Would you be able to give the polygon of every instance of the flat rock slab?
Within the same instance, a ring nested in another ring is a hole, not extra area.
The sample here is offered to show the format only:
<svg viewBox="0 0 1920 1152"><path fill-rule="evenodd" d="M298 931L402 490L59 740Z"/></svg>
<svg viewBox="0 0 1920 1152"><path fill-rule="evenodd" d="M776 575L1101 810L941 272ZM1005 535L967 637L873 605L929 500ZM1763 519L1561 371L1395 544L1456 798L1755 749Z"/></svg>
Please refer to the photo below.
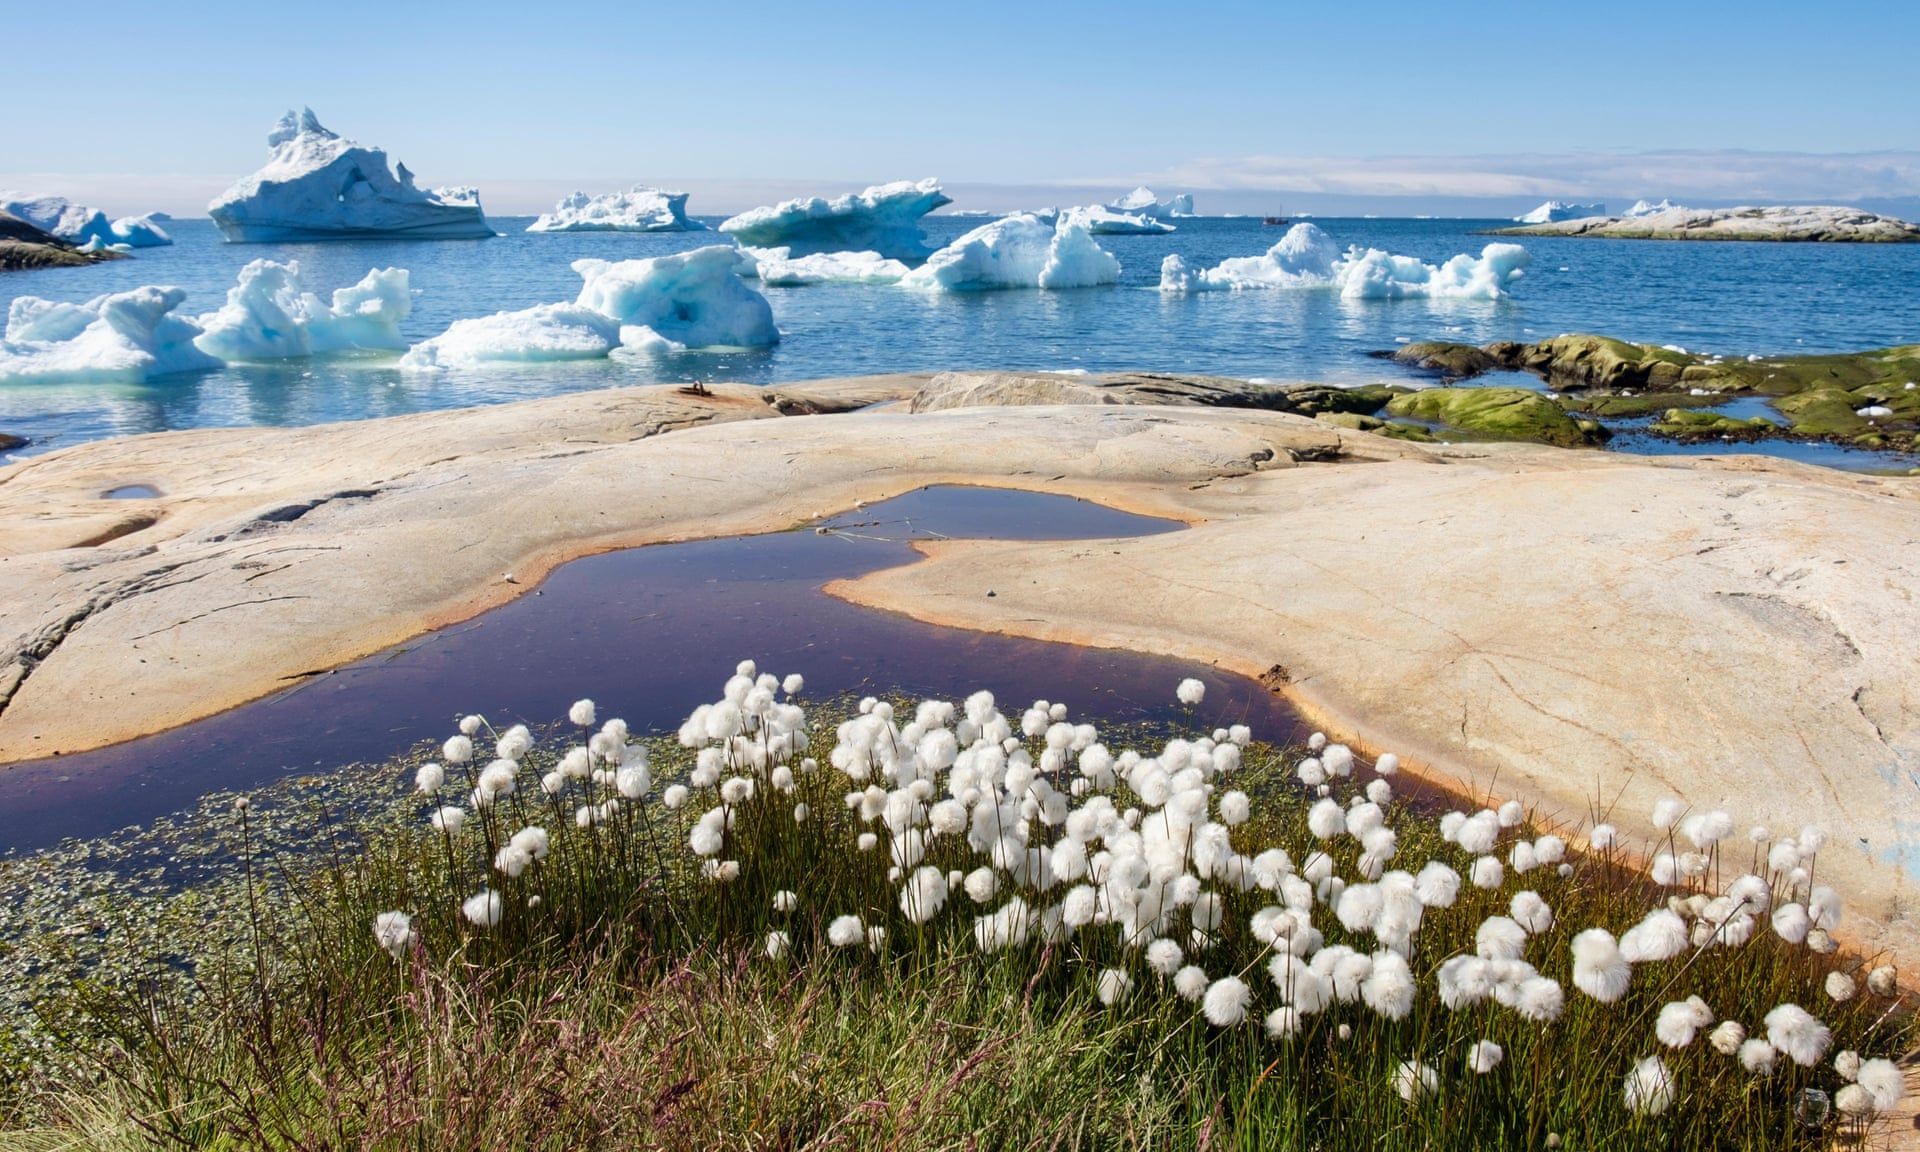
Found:
<svg viewBox="0 0 1920 1152"><path fill-rule="evenodd" d="M1494 230L1497 235L1528 236L1582 236L1606 238L1670 240L1895 243L1920 242L1920 225L1846 206L1761 206L1717 209L1695 209L1679 207L1639 217L1597 216Z"/></svg>
<svg viewBox="0 0 1920 1152"><path fill-rule="evenodd" d="M170 433L75 446L0 471L0 761L100 746L204 716L519 595L561 561L608 548L782 528L931 483L980 483L1070 494L1189 522L1189 532L1102 543L939 543L925 564L873 574L840 594L943 623L1206 659L1277 683L1335 730L1476 788L1531 799L1547 817L1583 825L1595 805L1638 834L1655 797L1671 793L1788 831L1818 820L1836 833L1820 869L1851 892L1854 935L1920 957L1920 932L1905 912L1920 854L1920 481L1867 478L1757 458L1651 460L1513 444L1429 449L1279 411L1157 402L1179 377L1093 385L1133 402L1062 403L1088 380L979 375L890 377L783 388L629 389L327 427ZM992 404L913 412L915 399L957 392ZM158 496L109 501L106 491L145 484Z"/></svg>

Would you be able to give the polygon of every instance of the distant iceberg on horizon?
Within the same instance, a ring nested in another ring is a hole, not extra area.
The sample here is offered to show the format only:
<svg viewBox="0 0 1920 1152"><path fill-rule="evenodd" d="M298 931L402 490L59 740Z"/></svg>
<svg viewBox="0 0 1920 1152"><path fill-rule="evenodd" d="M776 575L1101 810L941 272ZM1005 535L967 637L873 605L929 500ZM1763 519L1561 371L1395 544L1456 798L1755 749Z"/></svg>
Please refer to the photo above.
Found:
<svg viewBox="0 0 1920 1152"><path fill-rule="evenodd" d="M873 252L886 259L915 260L931 254L919 222L926 214L951 202L933 177L918 181L901 181L869 187L861 192L828 199L816 197L787 200L772 206L758 207L725 220L718 228L744 246L763 249L784 248L795 258L830 252Z"/></svg>
<svg viewBox="0 0 1920 1152"><path fill-rule="evenodd" d="M1524 215L1514 218L1516 223L1527 224L1540 224L1607 216L1605 203L1583 204L1549 200Z"/></svg>
<svg viewBox="0 0 1920 1152"><path fill-rule="evenodd" d="M1670 211L1691 211L1686 206L1674 204L1670 199L1663 198L1656 203L1641 199L1623 213L1623 218L1638 219Z"/></svg>
<svg viewBox="0 0 1920 1152"><path fill-rule="evenodd" d="M1145 216L1158 220L1177 217L1191 217L1196 215L1193 198L1190 193L1181 193L1164 202L1159 200L1156 193L1150 187L1140 186L1123 196L1103 206L1116 213Z"/></svg>
<svg viewBox="0 0 1920 1152"><path fill-rule="evenodd" d="M229 243L381 238L474 239L494 236L483 215L477 190L471 187L419 189L403 162L391 170L384 150L362 146L323 127L310 108L284 114L267 138L273 155L266 166L235 184L209 205L209 214Z"/></svg>
<svg viewBox="0 0 1920 1152"><path fill-rule="evenodd" d="M1117 283L1121 270L1119 262L1096 243L1084 222L1069 211L1050 221L1032 213L1017 213L973 229L929 257L925 264L901 278L903 287L928 291L963 292L1014 289L1059 289L1087 287Z"/></svg>
<svg viewBox="0 0 1920 1152"><path fill-rule="evenodd" d="M105 213L72 202L61 196L28 197L16 192L0 192L0 210L19 218L41 230L90 252L105 248L140 248L172 245L173 240L156 222L165 214L152 213L109 220Z"/></svg>
<svg viewBox="0 0 1920 1152"><path fill-rule="evenodd" d="M627 191L593 195L578 191L558 202L553 212L539 216L526 230L530 232L621 231L642 233L707 230L707 225L688 218L684 209L691 194L636 184Z"/></svg>

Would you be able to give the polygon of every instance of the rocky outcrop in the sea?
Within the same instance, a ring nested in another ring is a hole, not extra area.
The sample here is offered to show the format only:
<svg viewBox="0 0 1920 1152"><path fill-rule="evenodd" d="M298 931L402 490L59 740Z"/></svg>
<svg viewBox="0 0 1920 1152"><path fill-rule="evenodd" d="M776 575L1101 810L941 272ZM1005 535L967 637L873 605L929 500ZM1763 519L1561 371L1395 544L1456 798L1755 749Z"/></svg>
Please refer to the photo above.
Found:
<svg viewBox="0 0 1920 1152"><path fill-rule="evenodd" d="M1385 407L1389 415L1441 425L1473 437L1541 443L1563 447L1585 447L1605 442L1609 434L1597 420L1574 417L1551 397L1528 389L1491 387L1442 387L1404 394L1393 398Z"/></svg>
<svg viewBox="0 0 1920 1152"><path fill-rule="evenodd" d="M1494 342L1483 347L1445 342L1414 343L1382 356L1457 382L1497 369L1529 372L1543 379L1561 407L1586 416L1616 418L1656 415L1648 431L1684 439L1716 438L1749 439L1777 435L1834 442L1860 447L1920 451L1920 344L1847 353L1773 357L1727 357L1695 353L1676 347L1634 343L1591 334L1568 334L1533 343ZM1710 409L1741 397L1765 397L1780 414L1781 420L1678 415L1686 411Z"/></svg>
<svg viewBox="0 0 1920 1152"><path fill-rule="evenodd" d="M1711 209L1672 207L1639 215L1589 217L1498 229L1493 234L1529 236L1581 236L1628 239L1835 242L1920 242L1920 225L1847 206L1764 206Z"/></svg>
<svg viewBox="0 0 1920 1152"><path fill-rule="evenodd" d="M922 412L971 407L1071 404L1221 407L1283 412L1312 417L1334 413L1369 415L1408 390L1389 386L1344 387L1320 384L1273 385L1226 377L1164 373L1118 373L1095 376L1058 373L982 372L949 372L937 374L908 401L910 412Z"/></svg>
<svg viewBox="0 0 1920 1152"><path fill-rule="evenodd" d="M110 250L83 251L71 243L61 240L25 221L0 210L0 271L19 270L85 265L101 261L121 258L121 254Z"/></svg>

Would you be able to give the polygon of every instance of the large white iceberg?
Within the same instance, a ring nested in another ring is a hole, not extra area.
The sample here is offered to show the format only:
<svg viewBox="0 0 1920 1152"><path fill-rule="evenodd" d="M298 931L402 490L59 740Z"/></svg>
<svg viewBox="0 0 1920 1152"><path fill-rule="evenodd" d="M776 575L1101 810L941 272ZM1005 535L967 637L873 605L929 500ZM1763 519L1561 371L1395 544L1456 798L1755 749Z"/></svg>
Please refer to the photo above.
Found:
<svg viewBox="0 0 1920 1152"><path fill-rule="evenodd" d="M1181 193L1164 202L1160 201L1152 189L1142 186L1105 206L1118 213L1148 216L1157 219L1172 217L1190 217L1195 215L1192 194Z"/></svg>
<svg viewBox="0 0 1920 1152"><path fill-rule="evenodd" d="M1671 211L1676 212L1692 211L1684 206L1674 204L1670 199L1664 198L1656 203L1641 199L1623 213L1623 218L1637 219Z"/></svg>
<svg viewBox="0 0 1920 1152"><path fill-rule="evenodd" d="M861 192L829 199L813 198L787 200L773 206L756 208L728 219L718 227L743 245L756 248L786 247L792 257L839 251L871 251L889 259L917 259L929 253L920 222L924 215L951 202L934 178L915 182L903 181L870 187Z"/></svg>
<svg viewBox="0 0 1920 1152"><path fill-rule="evenodd" d="M0 210L15 216L60 239L89 250L117 247L137 248L171 245L173 240L157 223L153 214L109 220L103 212L75 204L59 196L24 197L16 193L0 193Z"/></svg>
<svg viewBox="0 0 1920 1152"><path fill-rule="evenodd" d="M923 290L966 291L1024 288L1060 289L1110 284L1119 280L1120 263L1095 242L1085 226L1067 214L1051 223L1032 213L1018 213L975 228L939 251L901 280L904 286Z"/></svg>
<svg viewBox="0 0 1920 1152"><path fill-rule="evenodd" d="M445 333L414 346L399 362L406 368L429 369L489 363L588 359L608 356L616 347L655 348L754 347L774 344L780 338L767 300L737 276L738 250L726 245L713 245L678 254L625 261L581 259L571 265L585 282L574 304L550 304L455 322Z"/></svg>
<svg viewBox="0 0 1920 1152"><path fill-rule="evenodd" d="M1170 255L1163 260L1160 290L1168 294L1269 289L1333 289L1349 300L1410 297L1492 299L1504 296L1511 283L1523 276L1529 257L1523 246L1509 243L1489 243L1478 258L1462 253L1437 266L1410 257L1354 246L1342 252L1331 238L1315 224L1295 224L1269 251L1259 256L1231 258L1210 269L1194 269L1179 255Z"/></svg>
<svg viewBox="0 0 1920 1152"><path fill-rule="evenodd" d="M221 309L197 318L203 333L193 342L200 350L225 361L267 361L355 350L404 351L408 345L398 326L410 314L412 302L407 269L373 269L357 284L333 291L330 303L305 287L297 262L282 263L261 259L246 264Z"/></svg>
<svg viewBox="0 0 1920 1152"><path fill-rule="evenodd" d="M285 114L267 138L273 155L265 167L234 185L209 205L209 214L230 243L371 238L461 239L491 237L475 188L419 189L404 163L390 171L386 154L381 149L364 147L323 128L311 110Z"/></svg>
<svg viewBox="0 0 1920 1152"><path fill-rule="evenodd" d="M1108 206L1095 205L1068 209L1063 213L1083 225L1093 235L1153 235L1173 233L1176 227L1148 214L1118 211Z"/></svg>
<svg viewBox="0 0 1920 1152"><path fill-rule="evenodd" d="M541 215L526 231L533 232L611 231L656 232L706 230L706 225L688 218L684 209L690 194L637 185L627 191L591 196L583 192L576 192L558 202L553 213Z"/></svg>
<svg viewBox="0 0 1920 1152"><path fill-rule="evenodd" d="M218 368L222 362L194 347L200 328L174 313L187 296L182 288L149 286L97 297L83 304L54 302L34 297L20 297L11 302L4 338L0 338L0 383L53 383L90 382L134 384L169 373Z"/></svg>
<svg viewBox="0 0 1920 1152"><path fill-rule="evenodd" d="M804 286L830 282L881 284L894 283L906 276L909 270L906 264L869 251L820 253L794 258L786 248L769 249L742 249L736 269L741 276L760 279L766 286Z"/></svg>
<svg viewBox="0 0 1920 1152"><path fill-rule="evenodd" d="M1581 204L1549 200L1525 214L1514 219L1518 224L1537 224L1606 216L1605 203Z"/></svg>

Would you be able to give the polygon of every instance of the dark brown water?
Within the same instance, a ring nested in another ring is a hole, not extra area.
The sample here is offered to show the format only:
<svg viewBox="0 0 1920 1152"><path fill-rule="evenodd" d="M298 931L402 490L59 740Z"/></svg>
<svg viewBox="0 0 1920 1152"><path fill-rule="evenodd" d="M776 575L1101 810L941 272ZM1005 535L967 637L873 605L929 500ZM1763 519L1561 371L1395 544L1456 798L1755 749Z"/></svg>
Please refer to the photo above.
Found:
<svg viewBox="0 0 1920 1152"><path fill-rule="evenodd" d="M292 773L327 772L343 764L384 760L422 740L443 740L465 712L481 712L497 724L553 725L576 698L592 696L602 717L621 716L638 732L672 730L696 705L716 698L738 660L750 658L774 673L801 672L813 700L850 692L885 691L953 699L986 687L1008 708L1040 698L1067 703L1075 718L1102 721L1171 720L1184 714L1172 697L1181 677L1198 677L1209 689L1195 720L1209 728L1245 721L1265 740L1295 737L1296 719L1281 700L1251 680L1187 661L943 628L837 601L819 592L826 582L912 561L912 538L1101 539L1174 531L1178 525L1063 497L982 488L942 487L919 491L829 520L830 534L802 531L633 549L574 561L557 569L540 588L490 612L309 680L297 688L163 734L96 751L0 768L0 850L32 849L75 836L95 836L183 809L211 790L254 787Z"/></svg>

